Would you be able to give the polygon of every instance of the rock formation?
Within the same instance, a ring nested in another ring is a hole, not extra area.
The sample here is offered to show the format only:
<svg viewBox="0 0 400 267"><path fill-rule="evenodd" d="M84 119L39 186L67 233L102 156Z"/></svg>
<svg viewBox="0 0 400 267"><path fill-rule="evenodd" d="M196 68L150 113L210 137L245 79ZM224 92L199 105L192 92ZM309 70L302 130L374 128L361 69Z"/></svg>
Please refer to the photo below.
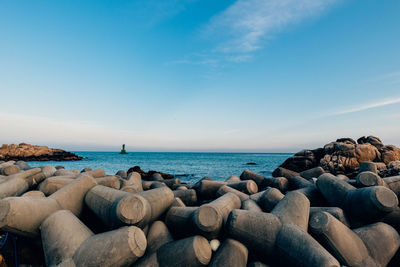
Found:
<svg viewBox="0 0 400 267"><path fill-rule="evenodd" d="M296 172L301 172L316 167L320 166L326 171L335 174L344 174L350 177L354 177L356 175L361 163L365 161L374 162L376 165L380 175L384 177L396 175L400 174L400 149L393 145L384 145L378 137L369 136L359 138L357 142L350 138L341 138L333 142L326 144L323 148L319 148L312 150L306 149L299 152L285 161L280 167ZM281 176L279 167L273 174L276 177Z"/></svg>
<svg viewBox="0 0 400 267"><path fill-rule="evenodd" d="M81 160L82 157L76 155L76 154L59 149L48 148L47 146L32 145L24 143L20 143L19 145L15 144L9 144L11 145L3 144L0 148L0 160L4 160L6 161L13 160L36 161L47 161L51 160L54 161Z"/></svg>

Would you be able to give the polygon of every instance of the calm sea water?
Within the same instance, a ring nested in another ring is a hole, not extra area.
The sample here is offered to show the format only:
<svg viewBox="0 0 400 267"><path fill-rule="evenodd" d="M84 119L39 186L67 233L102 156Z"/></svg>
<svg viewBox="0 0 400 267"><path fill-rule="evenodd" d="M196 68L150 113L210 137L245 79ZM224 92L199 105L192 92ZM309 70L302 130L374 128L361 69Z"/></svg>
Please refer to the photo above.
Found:
<svg viewBox="0 0 400 267"><path fill-rule="evenodd" d="M99 168L103 168L109 175L114 174L119 170L127 170L131 167L138 165L145 171L153 170L180 176L179 179L188 182L194 182L205 176L209 176L216 180L224 180L232 175L239 176L245 168L269 177L274 169L279 166L282 162L294 154L280 153L197 153L165 152L135 152L122 155L115 152L73 152L85 158L80 161L49 161L43 162L33 161L27 163L33 167L41 166L50 164L55 166L61 165L68 169L76 169L81 170L86 167L94 169ZM250 162L255 162L257 165L246 165Z"/></svg>

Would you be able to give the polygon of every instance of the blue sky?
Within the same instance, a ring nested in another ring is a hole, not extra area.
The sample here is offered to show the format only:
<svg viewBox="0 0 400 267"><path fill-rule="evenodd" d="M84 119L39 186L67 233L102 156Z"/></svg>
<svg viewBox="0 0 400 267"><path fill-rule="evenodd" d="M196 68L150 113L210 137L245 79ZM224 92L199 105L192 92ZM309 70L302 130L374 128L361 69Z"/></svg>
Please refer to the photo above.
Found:
<svg viewBox="0 0 400 267"><path fill-rule="evenodd" d="M317 147L340 137L359 137L365 135L377 135L386 143L400 145L400 2L395 0L378 1L366 0L241 0L99 1L22 1L0 0L0 143L30 142L76 150L115 150L124 142L131 151L254 151L267 152L296 151L303 148Z"/></svg>

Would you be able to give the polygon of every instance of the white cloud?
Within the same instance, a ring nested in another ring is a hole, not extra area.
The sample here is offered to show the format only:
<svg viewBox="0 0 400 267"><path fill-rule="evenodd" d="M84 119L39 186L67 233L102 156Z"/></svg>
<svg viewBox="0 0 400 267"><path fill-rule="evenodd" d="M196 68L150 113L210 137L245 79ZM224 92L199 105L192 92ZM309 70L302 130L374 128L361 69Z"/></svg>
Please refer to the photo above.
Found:
<svg viewBox="0 0 400 267"><path fill-rule="evenodd" d="M375 102L362 105L356 106L350 108L337 111L332 113L331 115L341 115L358 112L364 111L376 108L400 103L400 98L392 98L390 99L382 100Z"/></svg>
<svg viewBox="0 0 400 267"><path fill-rule="evenodd" d="M222 39L216 50L219 52L230 53L250 53L261 48L265 45L265 40L271 38L276 33L280 31L287 26L298 23L304 19L317 16L332 6L337 0L238 0L225 10L212 18L206 30L207 33Z"/></svg>

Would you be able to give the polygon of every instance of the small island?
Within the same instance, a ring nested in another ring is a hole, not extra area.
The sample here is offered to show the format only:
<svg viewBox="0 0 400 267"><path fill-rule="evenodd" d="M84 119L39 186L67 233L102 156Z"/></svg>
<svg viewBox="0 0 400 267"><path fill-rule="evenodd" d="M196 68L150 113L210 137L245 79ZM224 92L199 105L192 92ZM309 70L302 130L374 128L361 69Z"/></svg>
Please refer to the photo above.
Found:
<svg viewBox="0 0 400 267"><path fill-rule="evenodd" d="M81 160L82 157L70 152L60 149L56 149L45 146L33 145L25 143L17 144L9 144L11 145L3 144L0 148L0 160L8 161L11 160L37 161L68 161Z"/></svg>

